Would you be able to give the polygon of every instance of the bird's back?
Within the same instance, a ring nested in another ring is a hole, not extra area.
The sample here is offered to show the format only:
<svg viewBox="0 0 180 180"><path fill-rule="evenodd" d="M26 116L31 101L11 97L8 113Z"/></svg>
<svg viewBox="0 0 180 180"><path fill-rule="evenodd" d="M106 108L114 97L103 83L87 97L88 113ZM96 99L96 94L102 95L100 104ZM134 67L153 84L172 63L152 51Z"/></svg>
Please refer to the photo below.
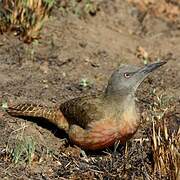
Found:
<svg viewBox="0 0 180 180"><path fill-rule="evenodd" d="M60 105L60 109L63 114L69 123L70 125L74 124L78 125L83 128L86 128L88 124L92 122L93 121L98 121L102 119L106 116L106 105L105 100L103 95L95 95L91 96L88 96L75 98L68 101Z"/></svg>

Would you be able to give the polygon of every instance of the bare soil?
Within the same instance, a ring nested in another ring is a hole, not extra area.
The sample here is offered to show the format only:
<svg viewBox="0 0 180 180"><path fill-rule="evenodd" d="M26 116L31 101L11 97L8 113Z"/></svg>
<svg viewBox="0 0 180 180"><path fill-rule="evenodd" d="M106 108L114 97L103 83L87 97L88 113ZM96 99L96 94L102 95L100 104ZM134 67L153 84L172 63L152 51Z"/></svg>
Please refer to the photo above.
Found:
<svg viewBox="0 0 180 180"><path fill-rule="evenodd" d="M142 4L137 5L129 1L125 1L115 0L111 1L103 0L98 4L98 8L95 14L80 17L70 12L64 16L57 6L53 8L52 14L42 30L41 39L30 44L26 44L21 41L11 33L0 35L0 101L3 102L15 103L30 102L43 104L47 106L55 106L71 98L84 95L103 91L112 72L116 68L122 63L133 64L142 66L144 62L140 51L140 56L137 55L137 48L141 47L148 53L148 63L160 59L168 61L166 65L155 72L142 84L137 93L138 105L140 107L142 123L139 130L132 140L127 142L127 146L119 146L115 153L113 147L99 152L86 152L85 156L79 148L69 143L67 135L62 132L52 125L45 122L39 122L35 119L25 120L8 116L2 109L0 113L0 179L7 179L116 179L147 179L151 177L157 179L172 179L172 177L153 176L153 164L151 144L150 141L151 123L146 121L150 115L150 110L148 105L152 103L153 98L150 92L156 89L157 94L165 94L169 97L173 97L175 109L171 114L179 123L180 97L180 18L177 10L173 16L167 15L165 11L160 11L157 7L147 6L142 8ZM28 136L32 137L36 143L36 147L31 164L22 161L16 164L12 163L12 151L16 145L18 140ZM167 5L179 8L179 3L168 2ZM88 86L79 86L82 80L88 81ZM142 138L149 139L141 144L138 140ZM154 12L158 9L158 14Z"/></svg>

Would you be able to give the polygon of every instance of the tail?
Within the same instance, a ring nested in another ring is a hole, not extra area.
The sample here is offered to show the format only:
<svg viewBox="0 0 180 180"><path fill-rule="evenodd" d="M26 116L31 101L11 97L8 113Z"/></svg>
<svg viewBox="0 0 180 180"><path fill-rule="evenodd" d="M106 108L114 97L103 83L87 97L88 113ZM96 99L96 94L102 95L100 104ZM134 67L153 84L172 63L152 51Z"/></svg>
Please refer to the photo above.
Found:
<svg viewBox="0 0 180 180"><path fill-rule="evenodd" d="M54 108L49 108L41 105L29 104L21 104L17 105L8 107L6 111L12 116L14 116L18 117L22 116L27 117L25 116L35 117L39 117L47 119L50 122L54 124L61 129L65 130L66 132L69 128L69 125L67 121L61 112L59 108L59 110Z"/></svg>

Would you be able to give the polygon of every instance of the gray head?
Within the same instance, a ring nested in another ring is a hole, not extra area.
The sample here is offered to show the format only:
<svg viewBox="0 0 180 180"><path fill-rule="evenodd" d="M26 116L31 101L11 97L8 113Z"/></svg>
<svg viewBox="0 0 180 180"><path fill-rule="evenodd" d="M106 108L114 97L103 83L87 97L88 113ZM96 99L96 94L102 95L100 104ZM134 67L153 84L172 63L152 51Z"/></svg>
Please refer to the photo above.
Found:
<svg viewBox="0 0 180 180"><path fill-rule="evenodd" d="M121 65L112 75L108 83L108 85L106 89L106 95L117 94L123 95L130 94L134 94L136 90L143 80L153 71L166 63L166 62L161 61L163 62L158 62L151 64L145 66L141 68L136 66L130 65Z"/></svg>

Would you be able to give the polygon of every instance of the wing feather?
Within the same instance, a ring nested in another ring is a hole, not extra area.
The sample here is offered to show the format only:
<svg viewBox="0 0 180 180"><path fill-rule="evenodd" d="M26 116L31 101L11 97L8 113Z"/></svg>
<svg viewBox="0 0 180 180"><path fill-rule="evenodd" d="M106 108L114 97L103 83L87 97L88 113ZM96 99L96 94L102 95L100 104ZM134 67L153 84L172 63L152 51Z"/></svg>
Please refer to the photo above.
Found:
<svg viewBox="0 0 180 180"><path fill-rule="evenodd" d="M69 123L71 124L75 124L80 126L85 129L90 122L99 120L103 118L104 117L104 113L103 106L104 105L102 96L84 96L86 97L81 97L69 100L62 104L61 103L60 109L63 114L66 118Z"/></svg>

